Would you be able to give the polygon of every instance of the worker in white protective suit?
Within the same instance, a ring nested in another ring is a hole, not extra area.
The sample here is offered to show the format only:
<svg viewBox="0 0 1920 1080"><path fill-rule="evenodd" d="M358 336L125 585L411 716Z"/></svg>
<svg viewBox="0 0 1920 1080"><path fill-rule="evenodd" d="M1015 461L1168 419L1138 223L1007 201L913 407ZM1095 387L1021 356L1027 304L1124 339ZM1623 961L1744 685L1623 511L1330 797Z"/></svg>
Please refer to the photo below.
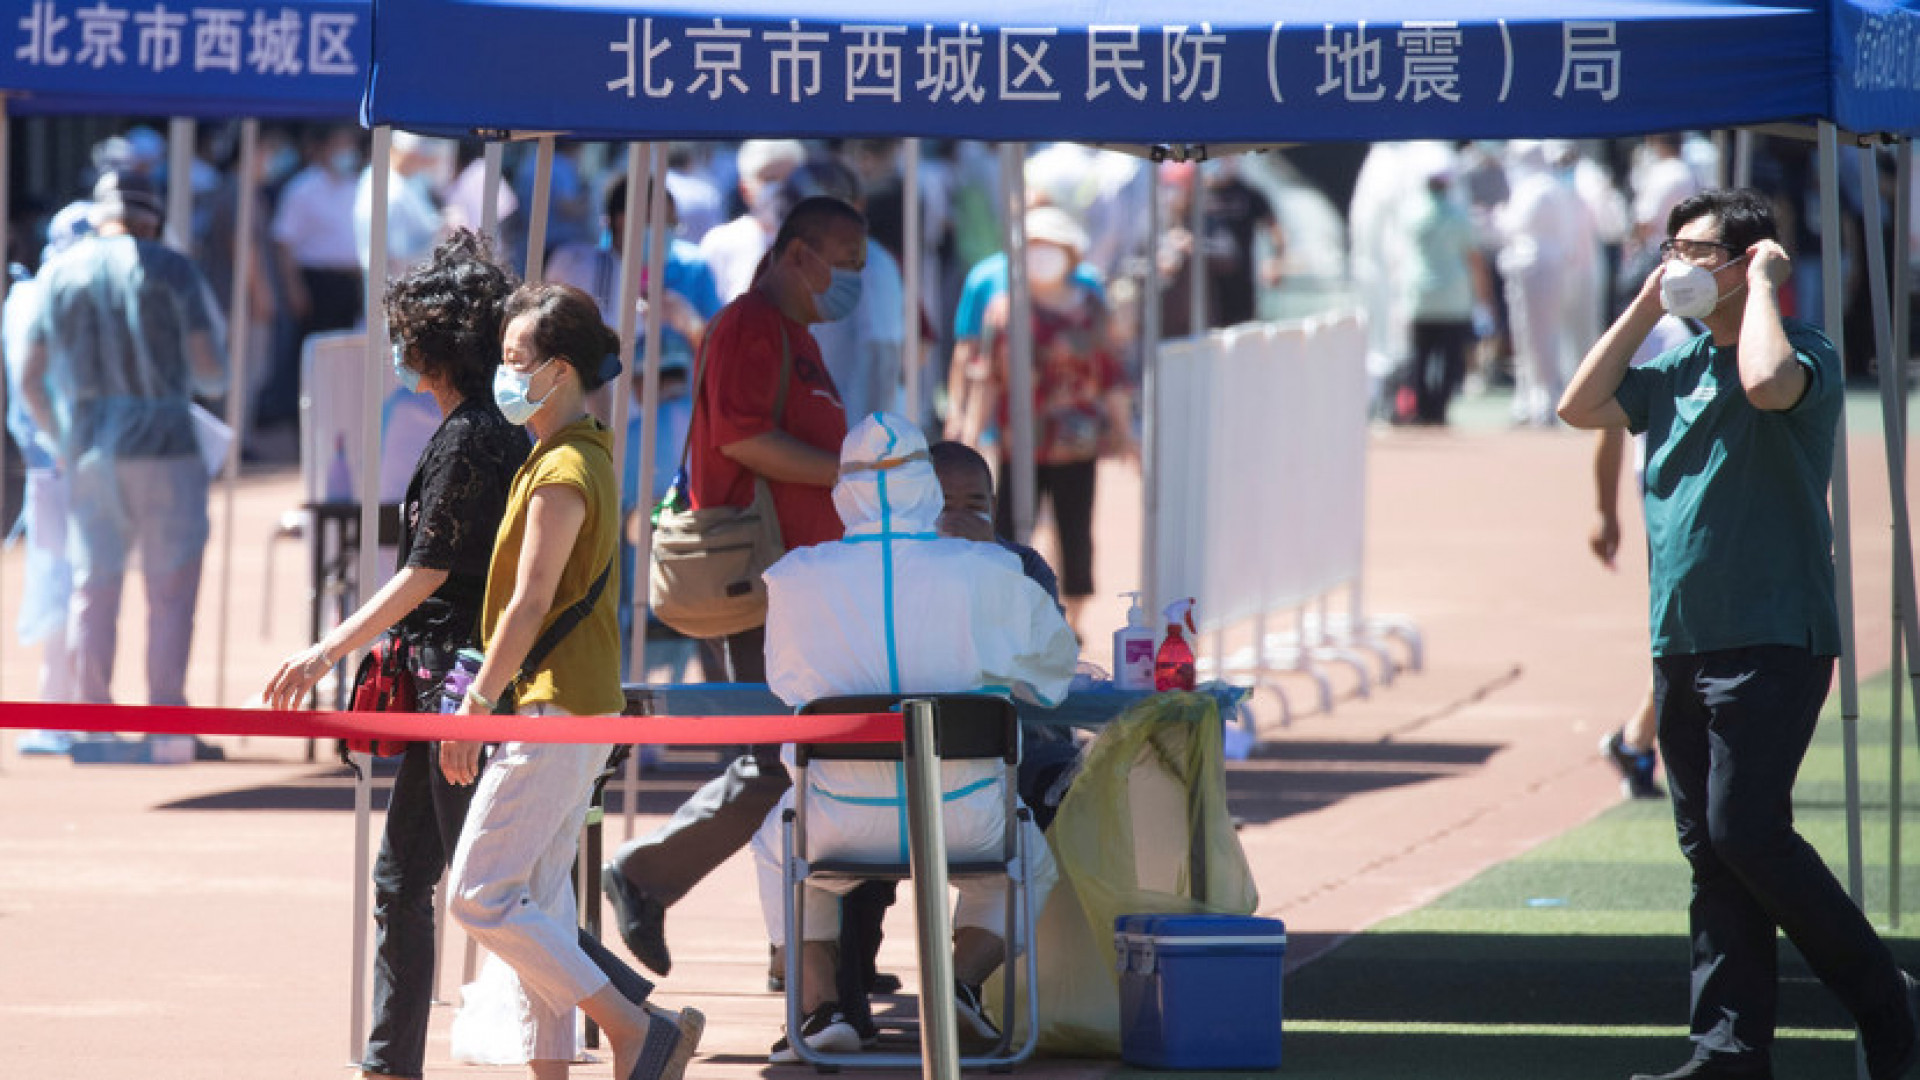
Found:
<svg viewBox="0 0 1920 1080"><path fill-rule="evenodd" d="M1533 140L1515 140L1508 145L1507 172L1512 194L1496 217L1503 243L1496 262L1505 283L1515 356L1516 385L1512 413L1515 423L1554 427L1556 405L1586 345L1572 338L1568 312L1570 298L1589 299L1581 290L1596 280L1594 263L1598 251L1588 210L1568 178L1550 168L1545 146Z"/></svg>
<svg viewBox="0 0 1920 1080"><path fill-rule="evenodd" d="M844 441L832 500L845 526L844 540L792 550L767 571L766 671L771 691L792 706L835 695L1001 691L1050 706L1064 698L1077 660L1078 646L1058 607L1022 571L1018 557L996 544L941 538L934 530L945 501L922 435L908 420L882 412L860 420ZM903 774L896 764L826 761L810 765L806 857L906 858ZM979 1005L978 986L1006 958L1005 881L991 879L962 881L954 920L956 996L963 1038L995 1039L998 1033ZM835 1003L831 944L839 939L838 896L810 884L805 894L801 988L808 1045L830 1054L855 1051L861 1040ZM1005 828L998 762L943 762L944 832L950 859L960 860L997 855ZM793 799L790 791L768 816L753 843L768 934L777 947L785 947L780 857L782 815ZM1036 912L1055 879L1052 857L1040 832L1025 825L1026 871ZM774 1049L774 1062L796 1060L785 1038Z"/></svg>

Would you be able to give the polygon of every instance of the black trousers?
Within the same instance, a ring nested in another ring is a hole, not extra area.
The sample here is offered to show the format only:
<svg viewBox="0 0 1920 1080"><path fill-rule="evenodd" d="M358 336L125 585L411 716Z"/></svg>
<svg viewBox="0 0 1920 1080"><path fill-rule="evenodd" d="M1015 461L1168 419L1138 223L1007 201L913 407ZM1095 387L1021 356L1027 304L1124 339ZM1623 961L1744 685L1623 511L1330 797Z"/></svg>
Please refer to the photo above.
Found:
<svg viewBox="0 0 1920 1080"><path fill-rule="evenodd" d="M301 389L301 346L307 336L320 332L352 329L360 319L363 302L361 273L357 270L301 268L300 274L310 300L309 313L299 324L290 348L278 352L273 358L273 366L261 388L255 404L255 423L266 426L297 419Z"/></svg>
<svg viewBox="0 0 1920 1080"><path fill-rule="evenodd" d="M1086 597L1094 592L1092 523L1097 471L1097 460L1062 464L1041 464L1036 466L1036 512L1041 499L1050 500L1060 545L1059 582L1061 596L1072 598ZM1002 538L1011 539L1013 522L1011 464L1003 458L998 495L997 527Z"/></svg>
<svg viewBox="0 0 1920 1080"><path fill-rule="evenodd" d="M1415 320L1411 326L1411 355L1406 374L1406 381L1415 392L1415 419L1429 423L1445 423L1449 403L1464 379L1467 352L1472 341L1472 325L1469 321Z"/></svg>
<svg viewBox="0 0 1920 1080"><path fill-rule="evenodd" d="M476 785L451 785L438 766L438 743L417 742L407 745L393 783L380 850L373 873L376 932L372 1023L362 1064L367 1071L399 1077L421 1077L434 988L435 946L434 891L454 852ZM621 991L637 1002L644 1000L652 985L583 930L579 936L582 948Z"/></svg>
<svg viewBox="0 0 1920 1080"><path fill-rule="evenodd" d="M1904 983L1888 949L1815 851L1794 829L1791 792L1830 682L1834 659L1791 646L1758 646L1654 659L1654 682L1660 749L1665 762L1681 850L1691 866L1693 891L1689 914L1692 966L1690 1026L1697 1056L1763 1059L1774 1041L1778 976L1776 930L1786 934L1817 976L1852 1014L1865 1035L1897 1029L1906 1023Z"/></svg>

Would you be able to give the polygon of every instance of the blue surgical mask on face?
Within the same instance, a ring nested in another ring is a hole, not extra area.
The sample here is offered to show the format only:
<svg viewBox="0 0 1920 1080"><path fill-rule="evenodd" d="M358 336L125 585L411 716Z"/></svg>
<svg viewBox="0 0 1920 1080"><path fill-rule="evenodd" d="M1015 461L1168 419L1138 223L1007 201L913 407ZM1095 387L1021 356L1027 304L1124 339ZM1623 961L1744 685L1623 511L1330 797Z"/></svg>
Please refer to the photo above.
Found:
<svg viewBox="0 0 1920 1080"><path fill-rule="evenodd" d="M392 348L392 361L394 373L400 388L409 393L418 392L421 375L405 363L405 346L397 341Z"/></svg>
<svg viewBox="0 0 1920 1080"><path fill-rule="evenodd" d="M504 364L497 369L494 379L493 391L496 404L505 418L514 425L526 425L552 395L552 389L538 401L531 400L527 397L533 378L553 362L550 358L532 372L518 372Z"/></svg>
<svg viewBox="0 0 1920 1080"><path fill-rule="evenodd" d="M862 295L863 281L861 272L833 266L827 264L831 277L826 291L814 293L816 308L823 321L834 322L849 316L857 308ZM809 247L808 251L825 265L825 259Z"/></svg>

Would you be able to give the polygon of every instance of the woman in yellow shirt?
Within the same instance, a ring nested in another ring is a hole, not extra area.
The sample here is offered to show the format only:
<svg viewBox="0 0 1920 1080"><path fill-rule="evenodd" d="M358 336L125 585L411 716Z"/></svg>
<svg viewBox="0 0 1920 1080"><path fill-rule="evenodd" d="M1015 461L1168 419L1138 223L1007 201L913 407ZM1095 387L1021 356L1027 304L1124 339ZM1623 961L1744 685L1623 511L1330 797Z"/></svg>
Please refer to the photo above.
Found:
<svg viewBox="0 0 1920 1080"><path fill-rule="evenodd" d="M512 482L489 569L480 627L486 658L459 712L488 715L508 695L522 716L616 715L625 703L618 675L617 582L611 580L618 539L618 496L609 430L586 413L586 397L620 371L618 338L601 320L593 299L569 285L525 284L508 297L503 314L503 361L493 385L496 402L509 422L528 425L537 442ZM569 873L595 781L607 757L607 746L505 742L481 772L477 742L442 742L440 765L450 783L479 783L453 862L450 910L471 936L515 969L529 1002L533 1030L530 1066L535 1080L563 1080L574 1055L572 1010L577 1004L609 1035L619 1080L680 1080L705 1022L692 1008L673 1013L633 1001L614 987L577 944L577 912ZM542 633L575 604L588 611L530 670L523 670Z"/></svg>

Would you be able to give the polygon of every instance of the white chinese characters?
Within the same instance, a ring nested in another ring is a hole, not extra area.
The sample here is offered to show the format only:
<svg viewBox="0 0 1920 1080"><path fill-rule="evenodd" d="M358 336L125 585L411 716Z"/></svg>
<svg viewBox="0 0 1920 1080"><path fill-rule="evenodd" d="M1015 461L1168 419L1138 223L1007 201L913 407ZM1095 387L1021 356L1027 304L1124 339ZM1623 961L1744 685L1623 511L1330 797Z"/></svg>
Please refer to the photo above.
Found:
<svg viewBox="0 0 1920 1080"><path fill-rule="evenodd" d="M626 98L694 94L713 100L743 96L799 104L829 94L850 103L872 98L897 105L910 93L934 105L976 106L994 103L1051 103L1074 93L1090 102L1203 105L1232 99L1237 75L1242 96L1263 82L1272 102L1284 104L1286 82L1342 102L1438 108L1471 100L1506 103L1519 66L1515 38L1505 21L1470 27L1444 20L1294 26L1275 22L1268 33L1232 37L1208 24L1045 26L807 24L796 18L759 22L717 16L692 23L653 17L627 17L605 47L618 65L603 87ZM1537 54L1550 40L1559 51L1553 69L1535 62L1528 70L1558 73L1557 85L1535 84L1540 98L1612 102L1622 93L1624 54L1614 21L1570 20L1531 31L1522 43Z"/></svg>
<svg viewBox="0 0 1920 1080"><path fill-rule="evenodd" d="M117 3L106 0L31 0L24 15L15 21L13 59L34 67L83 67L95 71L125 68L164 74L173 70L288 77L308 75L356 78L363 74L362 60L354 54L354 35L364 15L350 11L314 11L305 17L292 8L264 6L199 7L188 0Z"/></svg>

